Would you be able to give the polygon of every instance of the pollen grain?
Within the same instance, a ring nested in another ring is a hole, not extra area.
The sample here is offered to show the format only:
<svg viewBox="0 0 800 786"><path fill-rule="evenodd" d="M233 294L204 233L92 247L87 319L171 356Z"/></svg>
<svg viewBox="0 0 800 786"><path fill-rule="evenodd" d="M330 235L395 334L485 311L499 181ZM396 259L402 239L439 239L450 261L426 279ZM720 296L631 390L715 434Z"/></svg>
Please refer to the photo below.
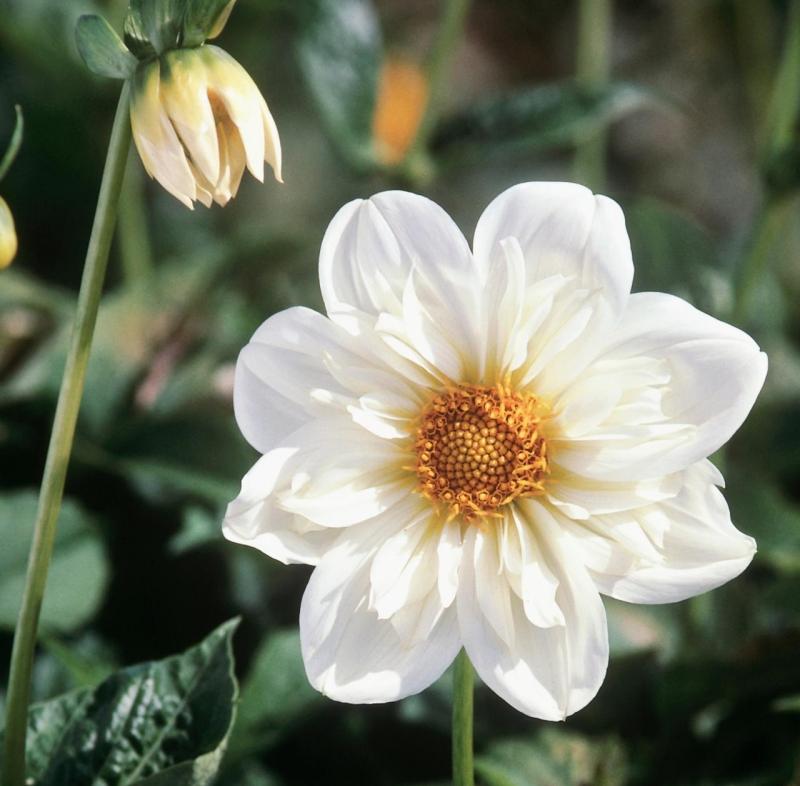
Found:
<svg viewBox="0 0 800 786"><path fill-rule="evenodd" d="M549 471L546 444L540 428L547 409L531 394L511 392L504 387L458 386L437 395L422 412L415 443L416 469L421 492L430 499L447 507L450 517L460 515L469 520L479 516L497 516L499 508L517 497L541 494Z"/></svg>

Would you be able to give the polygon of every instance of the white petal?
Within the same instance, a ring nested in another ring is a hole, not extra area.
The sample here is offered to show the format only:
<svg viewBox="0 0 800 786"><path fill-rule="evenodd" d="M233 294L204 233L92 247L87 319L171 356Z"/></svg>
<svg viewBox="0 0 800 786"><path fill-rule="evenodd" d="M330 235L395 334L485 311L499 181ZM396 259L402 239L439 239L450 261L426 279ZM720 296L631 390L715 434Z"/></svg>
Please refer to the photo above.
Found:
<svg viewBox="0 0 800 786"><path fill-rule="evenodd" d="M346 344L350 339L341 329L323 316L309 309L294 307L273 315L262 324L242 351L237 362L234 390L234 408L237 422L245 437L256 449L264 453L276 445L278 441L314 416L322 416L337 408L325 404L320 392L327 392L332 400L349 392L332 376L325 364L325 355L336 357L338 363L348 366L353 356Z"/></svg>
<svg viewBox="0 0 800 786"><path fill-rule="evenodd" d="M161 76L161 99L172 124L179 136L193 163L212 186L218 182L220 169L220 156L216 123L208 97L205 70L202 66L202 60L197 57L196 50L174 50L164 55Z"/></svg>
<svg viewBox="0 0 800 786"><path fill-rule="evenodd" d="M684 486L675 498L630 512L635 524L651 538L660 557L659 562L631 559L632 552L621 543L609 540L606 546L608 560L605 565L595 560L593 565L595 581L600 591L620 600L638 603L667 603L679 601L715 588L740 574L751 561L756 549L754 540L736 529L731 522L729 510L721 493L715 484L717 476L710 462L702 461L683 472ZM600 535L607 522L601 516L593 530ZM592 548L589 543L581 543L582 548Z"/></svg>
<svg viewBox="0 0 800 786"><path fill-rule="evenodd" d="M217 96L222 102L228 115L239 131L246 155L247 167L255 178L263 182L263 166L265 158L265 140L264 117L262 113L263 99L257 87L245 69L225 51L215 46L206 44L201 50L206 64L207 78L210 94Z"/></svg>
<svg viewBox="0 0 800 786"><path fill-rule="evenodd" d="M287 463L295 453L293 449L276 449L261 458L243 478L241 494L228 506L223 524L223 535L233 542L253 547L286 564L293 563L317 564L324 553L328 551L339 534L338 530L319 527L279 508L273 492Z"/></svg>
<svg viewBox="0 0 800 786"><path fill-rule="evenodd" d="M399 191L381 193L368 200L358 200L343 206L330 224L323 241L320 258L320 283L327 311L334 318L354 310L377 317L383 313L410 320L409 329L418 337L423 334L426 346L436 339L449 346L449 356L454 354L463 364L476 361L478 348L477 327L480 296L477 272L466 242L457 227L440 207L424 197ZM413 301L407 290L413 270Z"/></svg>
<svg viewBox="0 0 800 786"><path fill-rule="evenodd" d="M193 201L196 197L196 186L185 152L161 102L160 87L160 66L155 60L150 66L138 69L134 78L130 114L133 138L147 173L153 177L170 193L191 209Z"/></svg>
<svg viewBox="0 0 800 786"><path fill-rule="evenodd" d="M664 294L644 293L631 296L625 314L614 332L611 342L596 361L606 363L642 356L664 362L669 372L669 383L661 389L659 405L663 413L663 423L636 422L615 416L590 431L585 436L570 439L563 445L554 446L554 460L578 475L609 480L629 480L661 476L680 470L711 454L728 441L750 411L766 375L767 359L750 337L741 331L702 313L681 299Z"/></svg>
<svg viewBox="0 0 800 786"><path fill-rule="evenodd" d="M520 184L508 189L492 201L480 218L475 233L473 246L476 259L485 271L498 264L503 254L500 242L512 236L519 242L527 265L527 279L529 283L556 273L576 276L583 286L600 289L618 314L623 309L631 286L633 271L630 247L622 212L617 204L608 198L594 195L587 189L576 184L539 182Z"/></svg>
<svg viewBox="0 0 800 786"><path fill-rule="evenodd" d="M427 501L419 498L419 511L404 528L384 541L373 558L370 574L370 608L374 609L381 619L389 618L405 606L423 601L436 584L438 575L437 562L438 527L432 519L434 511Z"/></svg>
<svg viewBox="0 0 800 786"><path fill-rule="evenodd" d="M314 571L302 600L300 615L301 644L308 679L316 689L336 700L351 703L375 703L393 701L423 690L440 677L455 657L461 645L454 608L431 614L430 605L437 594L432 592L419 608L425 619L437 619L428 636L420 640L414 634L414 626L403 627L410 638L404 640L391 620L380 620L377 613L369 608L370 562L379 544L401 528L411 512L409 508L399 505L379 518L358 526L357 531L346 531Z"/></svg>
<svg viewBox="0 0 800 786"><path fill-rule="evenodd" d="M415 476L403 467L408 461L407 451L392 441L381 439L344 417L312 420L282 441L284 446L297 448L297 457L289 487L278 492L280 507L323 526L332 527L346 527L382 513L401 499L415 496Z"/></svg>
<svg viewBox="0 0 800 786"><path fill-rule="evenodd" d="M564 535L542 505L532 500L524 502L525 515L536 538L539 552L558 583L556 601L565 618L565 625L542 628L530 623L519 597L510 596L515 641L511 646L496 633L496 624L488 620L478 599L479 588L474 557L477 536L474 527L467 533L458 602L459 623L467 652L481 679L493 690L518 710L531 716L549 720L559 720L582 708L593 698L603 681L608 659L608 643L605 613L599 596L584 568L564 546Z"/></svg>

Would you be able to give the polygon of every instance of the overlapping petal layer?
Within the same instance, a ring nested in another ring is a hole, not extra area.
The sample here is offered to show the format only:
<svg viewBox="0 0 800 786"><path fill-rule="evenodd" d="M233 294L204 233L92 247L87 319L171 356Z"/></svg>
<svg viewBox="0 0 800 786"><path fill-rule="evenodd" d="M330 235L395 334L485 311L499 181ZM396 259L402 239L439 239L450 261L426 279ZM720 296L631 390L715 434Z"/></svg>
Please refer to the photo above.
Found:
<svg viewBox="0 0 800 786"><path fill-rule="evenodd" d="M235 386L235 414L245 436L263 456L243 481L242 494L229 506L224 534L279 559L317 564L301 606L301 632L307 672L312 683L332 698L352 702L390 701L423 689L440 675L463 645L484 682L520 711L540 718L561 719L588 703L602 684L609 654L602 593L630 602L672 602L715 587L740 573L754 556L754 541L734 528L719 488L721 478L706 458L735 432L754 403L766 372L766 358L747 335L666 294L630 294L633 267L622 213L614 202L571 184L518 185L498 197L482 215L475 234L474 255L453 222L438 206L419 196L393 191L345 205L333 220L322 244L319 277L328 317L294 308L268 319L240 355ZM424 409L442 392L461 386L483 386L535 397L541 416L535 428L548 453L544 493L513 498L492 515L465 516L419 493L415 447Z"/></svg>

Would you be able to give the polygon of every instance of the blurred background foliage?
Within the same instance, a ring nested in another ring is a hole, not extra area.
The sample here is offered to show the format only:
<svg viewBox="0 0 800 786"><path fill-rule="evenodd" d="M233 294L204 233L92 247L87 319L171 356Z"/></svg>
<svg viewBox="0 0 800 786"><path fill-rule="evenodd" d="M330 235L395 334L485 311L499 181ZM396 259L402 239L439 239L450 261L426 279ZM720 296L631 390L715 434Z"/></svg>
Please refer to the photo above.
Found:
<svg viewBox="0 0 800 786"><path fill-rule="evenodd" d="M502 189L527 179L577 179L615 197L625 209L636 265L635 289L670 291L750 331L770 354L770 375L753 415L717 462L724 466L734 521L759 541L754 565L731 585L687 603L654 608L608 602L613 650L609 676L594 703L562 725L537 724L479 688L476 709L477 772L485 786L762 786L800 784L800 212L800 2L776 0L615 0L474 0L451 64L439 61L442 3L420 0L240 0L220 43L250 71L269 102L284 142L285 186L245 179L239 197L225 209L188 211L146 178L136 157L130 159L107 291L100 316L44 611L34 689L38 701L74 688L88 692L117 667L169 655L196 643L227 618L243 616L234 642L241 701L218 781L224 786L339 785L404 786L447 783L449 768L449 675L422 695L389 706L355 707L330 703L307 687L295 626L308 568L288 568L221 539L221 514L255 455L238 433L230 405L235 354L267 315L295 303L320 308L315 265L326 223L344 201L396 186L418 190L442 204L469 234L482 208ZM36 497L118 84L89 76L74 50L73 29L79 13L102 12L118 27L125 3L84 0L0 0L0 147L13 132L15 103L22 105L27 123L23 148L1 189L17 220L20 254L0 283L0 673L7 669ZM201 645L216 658L228 627ZM227 733L225 718L208 751Z"/></svg>

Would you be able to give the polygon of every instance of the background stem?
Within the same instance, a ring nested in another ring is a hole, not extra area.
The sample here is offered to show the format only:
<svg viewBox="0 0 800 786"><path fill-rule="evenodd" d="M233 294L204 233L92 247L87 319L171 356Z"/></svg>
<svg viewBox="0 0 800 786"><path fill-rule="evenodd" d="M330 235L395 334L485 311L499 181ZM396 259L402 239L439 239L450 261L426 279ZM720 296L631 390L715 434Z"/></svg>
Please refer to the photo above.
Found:
<svg viewBox="0 0 800 786"><path fill-rule="evenodd" d="M122 89L115 116L79 293L75 322L60 391L47 455L21 607L14 638L9 679L5 731L5 747L2 777L2 786L25 786L25 745L32 665L39 617L55 535L92 339L115 224L116 212L130 142L129 87L127 82Z"/></svg>
<svg viewBox="0 0 800 786"><path fill-rule="evenodd" d="M446 0L438 33L427 65L426 74L428 93L425 109L414 139L408 149L404 162L404 170L413 175L427 155L427 146L430 136L436 125L446 86L450 62L457 46L461 39L471 0Z"/></svg>
<svg viewBox="0 0 800 786"><path fill-rule="evenodd" d="M474 786L473 745L473 696L474 672L466 652L462 649L455 661L453 698L452 733L452 750L453 786Z"/></svg>
<svg viewBox="0 0 800 786"><path fill-rule="evenodd" d="M612 0L580 0L578 16L576 77L579 83L587 87L596 88L601 87L608 82L611 70ZM606 168L607 129L601 129L579 145L576 151L574 166L576 180L598 192L605 188Z"/></svg>

